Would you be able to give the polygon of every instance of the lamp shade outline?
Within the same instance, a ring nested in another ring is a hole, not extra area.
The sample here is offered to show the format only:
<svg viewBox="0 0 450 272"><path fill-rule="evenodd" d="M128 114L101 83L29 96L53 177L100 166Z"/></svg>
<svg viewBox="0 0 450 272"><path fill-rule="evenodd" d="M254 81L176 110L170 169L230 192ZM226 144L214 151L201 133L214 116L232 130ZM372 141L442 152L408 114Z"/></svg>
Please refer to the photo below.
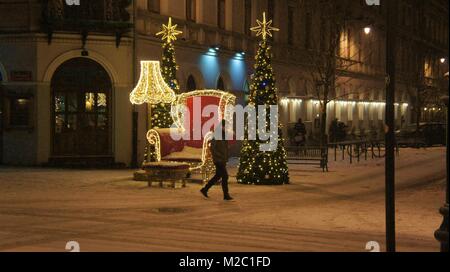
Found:
<svg viewBox="0 0 450 272"><path fill-rule="evenodd" d="M172 103L176 99L176 95L174 91L167 85L162 75L159 61L141 61L141 71L139 80L136 86L133 90L130 95L130 100L132 104L136 104L140 105L145 103L152 104L166 103L167 104Z"/></svg>

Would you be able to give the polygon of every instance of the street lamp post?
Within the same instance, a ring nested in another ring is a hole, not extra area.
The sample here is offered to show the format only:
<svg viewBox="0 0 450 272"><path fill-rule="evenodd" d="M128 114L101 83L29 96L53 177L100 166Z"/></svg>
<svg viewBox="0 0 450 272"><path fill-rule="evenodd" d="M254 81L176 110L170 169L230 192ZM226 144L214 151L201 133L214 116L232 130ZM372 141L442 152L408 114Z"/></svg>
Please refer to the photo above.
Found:
<svg viewBox="0 0 450 272"><path fill-rule="evenodd" d="M449 147L448 140L449 136L448 131L448 112L447 113L447 131L446 135L447 139L446 144L446 169L447 173L446 178L446 202L442 208L441 206L440 212L443 217L443 221L439 229L435 233L435 237L441 244L441 252L449 252L449 231L448 227L449 217L449 165L448 167L449 161ZM447 96L442 98L443 101L448 110L448 105L449 97Z"/></svg>
<svg viewBox="0 0 450 272"><path fill-rule="evenodd" d="M397 12L397 0L391 0L385 2L387 6L386 37L386 114L386 133L385 137L386 147L385 174L385 194L386 222L386 250L389 252L396 252L395 212L395 105L396 71L396 35L397 27L396 22Z"/></svg>

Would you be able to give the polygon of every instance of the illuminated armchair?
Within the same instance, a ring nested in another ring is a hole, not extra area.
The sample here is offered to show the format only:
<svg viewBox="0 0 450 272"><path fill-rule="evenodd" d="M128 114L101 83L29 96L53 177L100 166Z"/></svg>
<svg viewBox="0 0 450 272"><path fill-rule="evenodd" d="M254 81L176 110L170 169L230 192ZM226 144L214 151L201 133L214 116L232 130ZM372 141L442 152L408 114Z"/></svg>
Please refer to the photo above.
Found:
<svg viewBox="0 0 450 272"><path fill-rule="evenodd" d="M210 149L210 141L213 135L212 131L219 123L223 119L227 120L231 122L233 115L232 106L234 106L236 97L228 92L213 90L203 90L185 93L178 96L172 103L171 112L174 123L173 128L159 129L151 129L147 134L147 138L155 161L181 162L188 163L191 171L199 170L203 174L203 178L206 179L212 171L212 163ZM210 115L205 118L202 113L206 107Z"/></svg>

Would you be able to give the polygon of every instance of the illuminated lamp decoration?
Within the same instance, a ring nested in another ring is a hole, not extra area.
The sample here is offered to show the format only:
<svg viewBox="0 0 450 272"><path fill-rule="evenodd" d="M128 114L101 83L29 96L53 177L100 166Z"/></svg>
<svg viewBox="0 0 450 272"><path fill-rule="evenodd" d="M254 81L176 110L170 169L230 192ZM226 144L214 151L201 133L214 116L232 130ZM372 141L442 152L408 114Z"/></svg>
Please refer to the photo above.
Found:
<svg viewBox="0 0 450 272"><path fill-rule="evenodd" d="M131 92L130 96L130 100L132 104L140 105L146 103L151 104L168 103L172 103L176 98L175 92L166 84L161 74L160 65L159 61L141 61L141 71L140 78L135 89Z"/></svg>

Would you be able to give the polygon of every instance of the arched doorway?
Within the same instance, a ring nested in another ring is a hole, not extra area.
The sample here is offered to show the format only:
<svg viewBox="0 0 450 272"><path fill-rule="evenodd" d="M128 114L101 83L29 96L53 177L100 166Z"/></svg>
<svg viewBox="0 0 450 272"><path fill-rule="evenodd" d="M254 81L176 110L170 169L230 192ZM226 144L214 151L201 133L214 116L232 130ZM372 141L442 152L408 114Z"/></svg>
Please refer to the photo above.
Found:
<svg viewBox="0 0 450 272"><path fill-rule="evenodd" d="M57 68L51 80L52 114L52 157L59 157L112 156L111 131L111 99L112 85L111 80L106 70L99 63L87 58L74 58L65 62Z"/></svg>

